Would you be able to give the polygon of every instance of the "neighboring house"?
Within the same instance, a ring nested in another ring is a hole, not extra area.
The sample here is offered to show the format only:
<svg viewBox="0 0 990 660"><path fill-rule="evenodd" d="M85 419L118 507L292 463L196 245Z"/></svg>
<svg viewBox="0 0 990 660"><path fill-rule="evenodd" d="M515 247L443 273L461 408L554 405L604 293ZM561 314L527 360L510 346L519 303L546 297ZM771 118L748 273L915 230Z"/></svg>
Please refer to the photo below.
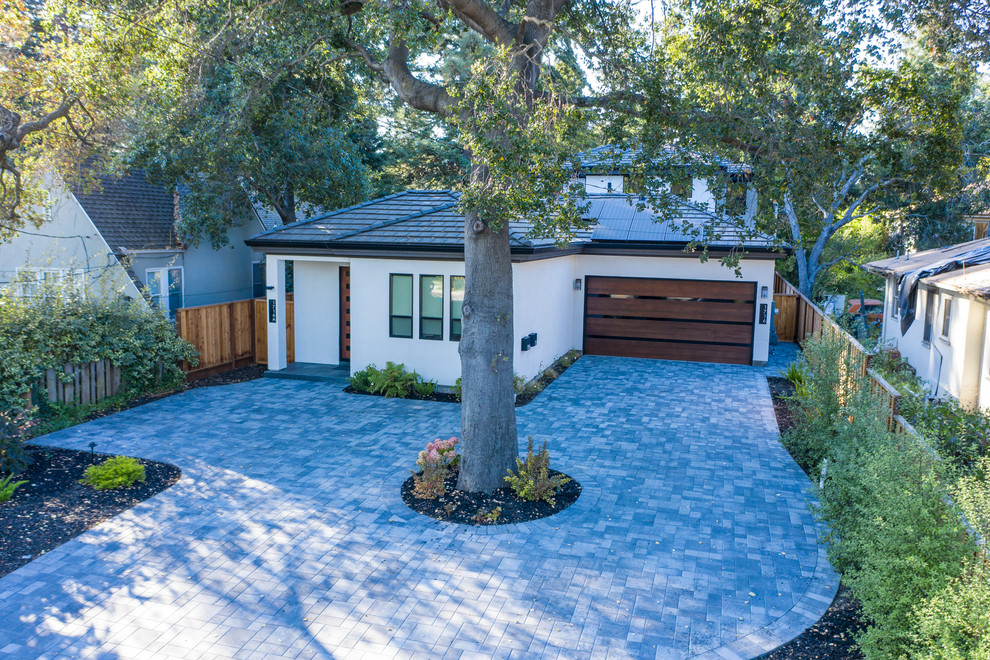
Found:
<svg viewBox="0 0 990 660"><path fill-rule="evenodd" d="M928 382L934 395L950 394L966 407L990 409L990 237L974 241L873 262L866 265L867 269L886 276L886 286L882 340L897 349L923 379Z"/></svg>
<svg viewBox="0 0 990 660"><path fill-rule="evenodd" d="M773 251L769 239L746 239L740 279L717 259L738 245L730 224L686 204L679 219L661 224L622 195L589 195L588 224L567 247L557 247L552 240L528 237L529 225L510 222L514 302L514 366L517 374L530 379L571 348L592 354L751 364L764 364L768 358L774 262L784 254ZM458 348L464 290L463 217L458 211L458 195L450 191L407 191L264 232L246 242L266 254L269 302L268 363L271 370L286 368L286 317L283 262L294 261L294 336L296 361L332 365L348 361L352 372L372 363L399 362L442 385L452 385L460 375ZM711 244L707 263L683 251L692 238L680 230L682 220L723 238Z"/></svg>
<svg viewBox="0 0 990 660"><path fill-rule="evenodd" d="M208 243L195 247L184 245L173 229L179 212L179 195L165 188L151 183L138 170L120 177L102 177L99 185L87 191L51 186L50 220L37 229L29 228L0 248L0 282L15 282L14 295L31 295L33 280L71 277L77 281L87 280L129 297L139 297L144 290L150 301L173 314L175 309L252 298L252 263L261 259L243 243L246 238L266 228L255 214L247 210L245 224L230 231L230 245L215 251Z"/></svg>

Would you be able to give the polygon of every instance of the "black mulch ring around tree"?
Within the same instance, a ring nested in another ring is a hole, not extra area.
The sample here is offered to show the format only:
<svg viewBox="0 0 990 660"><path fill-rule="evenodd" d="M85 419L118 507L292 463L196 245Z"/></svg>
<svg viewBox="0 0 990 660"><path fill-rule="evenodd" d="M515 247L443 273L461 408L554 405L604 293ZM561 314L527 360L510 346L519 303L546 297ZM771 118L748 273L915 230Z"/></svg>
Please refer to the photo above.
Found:
<svg viewBox="0 0 990 660"><path fill-rule="evenodd" d="M34 462L23 473L14 477L13 481L29 481L17 489L10 500L0 505L0 578L80 534L168 488L179 480L182 471L174 465L149 460L137 459L145 468L146 480L130 487L99 491L79 483L86 468L107 459L110 455L76 450L27 445Z"/></svg>
<svg viewBox="0 0 990 660"><path fill-rule="evenodd" d="M856 647L854 637L866 628L859 603L845 586L840 586L836 597L821 619L793 640L762 656L758 660L858 660L863 657ZM795 388L791 382L782 377L767 377L779 429L782 434L794 426L796 422L793 411Z"/></svg>
<svg viewBox="0 0 990 660"><path fill-rule="evenodd" d="M446 491L443 496L432 500L415 498L413 494L413 476L409 477L401 486L401 494L404 501L413 511L432 518L449 522L472 525L501 525L525 522L548 517L563 511L577 500L582 490L580 484L572 478L559 489L555 497L555 507L544 501L531 502L517 497L509 487L500 488L490 494L474 493L456 490L457 469L445 481ZM500 512L495 522L479 522L476 516L490 512L499 507ZM550 476L567 475L551 469Z"/></svg>

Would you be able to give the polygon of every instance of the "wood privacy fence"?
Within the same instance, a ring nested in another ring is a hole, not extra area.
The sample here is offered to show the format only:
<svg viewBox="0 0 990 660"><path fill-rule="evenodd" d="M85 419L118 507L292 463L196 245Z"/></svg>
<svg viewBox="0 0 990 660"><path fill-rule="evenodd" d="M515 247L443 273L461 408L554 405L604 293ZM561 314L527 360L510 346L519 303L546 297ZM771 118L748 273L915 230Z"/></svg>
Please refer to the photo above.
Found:
<svg viewBox="0 0 990 660"><path fill-rule="evenodd" d="M249 299L211 305L178 309L176 315L177 331L180 336L190 342L199 353L199 364L194 367L186 361L181 367L187 372L186 380L196 380L252 364L267 364L267 299ZM286 303L287 355L288 362L294 362L294 302L288 299Z"/></svg>
<svg viewBox="0 0 990 660"><path fill-rule="evenodd" d="M47 393L47 398L50 402L66 405L83 405L96 403L117 394L122 389L122 372L120 367L112 365L109 359L80 364L67 364L60 368L48 368L39 380L39 389Z"/></svg>
<svg viewBox="0 0 990 660"><path fill-rule="evenodd" d="M809 336L825 335L834 338L844 344L842 354L842 371L848 377L843 379L843 387L851 387L854 375L865 378L873 394L881 401L886 413L889 428L896 433L918 434L900 414L901 394L870 366L874 353L867 349L781 276L775 273L774 282L774 300L779 312L774 320L779 341L802 341Z"/></svg>

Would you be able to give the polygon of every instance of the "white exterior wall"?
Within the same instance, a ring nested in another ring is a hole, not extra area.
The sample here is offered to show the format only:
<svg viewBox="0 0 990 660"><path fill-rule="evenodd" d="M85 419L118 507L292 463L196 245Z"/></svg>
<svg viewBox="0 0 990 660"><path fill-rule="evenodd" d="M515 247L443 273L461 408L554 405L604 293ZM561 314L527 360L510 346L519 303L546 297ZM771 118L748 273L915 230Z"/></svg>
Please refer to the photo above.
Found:
<svg viewBox="0 0 990 660"><path fill-rule="evenodd" d="M990 349L990 338L987 331L990 306L974 297L936 289L931 338L930 342L923 342L928 286L924 284L919 285L914 320L905 334L901 335L900 318L894 318L896 302L896 277L888 276L885 292L886 300L883 333L884 344L899 349L901 354L915 370L918 376L927 381L934 395L950 395L968 407L990 408L990 359L987 354ZM943 316L946 301L952 299L948 336L943 335Z"/></svg>
<svg viewBox="0 0 990 660"><path fill-rule="evenodd" d="M772 301L774 260L745 260L741 263L742 279L736 278L734 271L713 261L704 264L696 257L638 257L603 255L581 255L575 262L575 277L604 276L698 280L715 280L755 282L757 295L754 321L755 325L752 361L763 363L768 360L770 328L769 306ZM575 347L581 348L583 341L583 322L584 312L583 303L572 311L573 340ZM764 325L759 323L760 304L768 304L767 321ZM767 287L768 297L764 299L760 297L763 287Z"/></svg>
<svg viewBox="0 0 990 660"><path fill-rule="evenodd" d="M340 327L340 298L339 263L320 261L294 261L294 317L295 361L339 365Z"/></svg>
<svg viewBox="0 0 990 660"><path fill-rule="evenodd" d="M514 296L514 372L530 381L567 351L581 348L580 342L574 343L573 321L575 309L583 309L583 286L581 291L574 290L575 262L583 257L566 256L548 259L513 264ZM521 338L533 332L537 333L537 345L526 351L521 351Z"/></svg>
<svg viewBox="0 0 990 660"><path fill-rule="evenodd" d="M88 273L90 286L99 281L107 293L118 293L133 298L139 297L139 291L118 261L90 218L71 192L61 187L50 190L52 205L48 210L51 218L39 228L32 226L27 227L11 241L0 246L0 290L16 278L17 269L23 267L62 269L82 269Z"/></svg>
<svg viewBox="0 0 990 660"><path fill-rule="evenodd" d="M442 386L452 386L460 375L460 358L458 352L458 342L450 340L450 276L464 276L464 265L462 261L448 261L396 259L355 259L351 259L351 374L373 363L381 369L388 361L403 363L408 371L416 370L425 380L434 380ZM420 275L444 275L444 319L442 340L420 340L419 335ZM413 274L413 338L389 337L389 274ZM299 307L300 283L296 279L297 310Z"/></svg>

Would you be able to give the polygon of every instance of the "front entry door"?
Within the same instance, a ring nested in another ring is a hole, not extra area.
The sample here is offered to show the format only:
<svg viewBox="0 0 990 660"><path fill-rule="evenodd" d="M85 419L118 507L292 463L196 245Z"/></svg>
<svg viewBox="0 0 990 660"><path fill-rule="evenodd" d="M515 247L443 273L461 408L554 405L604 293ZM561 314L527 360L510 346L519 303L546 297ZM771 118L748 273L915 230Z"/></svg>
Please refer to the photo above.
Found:
<svg viewBox="0 0 990 660"><path fill-rule="evenodd" d="M339 271L340 291L340 360L350 360L350 340L351 336L350 309L350 274L349 267L340 267Z"/></svg>

